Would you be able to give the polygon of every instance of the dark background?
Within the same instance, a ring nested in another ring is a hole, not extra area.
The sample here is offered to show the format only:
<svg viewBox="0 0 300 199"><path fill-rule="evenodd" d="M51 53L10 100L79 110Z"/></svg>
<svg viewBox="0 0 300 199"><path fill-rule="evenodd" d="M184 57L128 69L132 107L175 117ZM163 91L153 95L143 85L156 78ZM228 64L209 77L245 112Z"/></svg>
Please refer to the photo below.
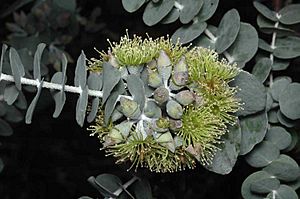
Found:
<svg viewBox="0 0 300 199"><path fill-rule="evenodd" d="M23 122L14 125L14 135L0 139L2 144L0 153L5 163L5 169L0 175L0 199L29 199L77 198L84 195L88 195L92 197L102 198L92 186L86 181L89 176L105 173L111 173L117 175L125 182L131 178L131 173L126 171L126 167L115 165L113 158L104 156L104 152L99 150L100 144L96 137L90 137L86 129L88 125L81 128L75 123L75 110L77 95L68 94L66 104L61 115L58 119L53 119L54 104L48 91L44 90L42 94L31 125L27 125ZM157 25L153 27L147 27L142 20L142 9L135 13L127 13L123 8L119 0L77 0L77 6L82 16L88 16L94 7L100 7L101 13L97 20L105 26L95 33L88 33L81 26L77 35L66 47L66 51L75 58L79 55L81 50L85 51L87 57L96 57L97 53L92 48L107 49L108 45L105 39L118 40L128 28L130 34L138 34L144 36L146 32L154 38L168 34L172 34L181 24L177 23L169 25ZM139 175L147 177L150 181L154 197L159 198L197 198L210 199L221 198L236 199L241 198L240 193L241 184L246 177L255 170L249 166L240 158L230 175L223 176L212 173L204 169L199 164L196 169L170 174L157 174L139 170ZM242 21L250 23L255 26L257 13L250 0L220 0L219 6L214 16L208 24L218 24L224 13L230 9L235 8L239 11ZM2 43L6 40L9 33L4 24L13 21L12 15L0 19L0 35ZM13 2L9 0L1 0L0 11L6 9ZM74 64L68 67L69 82L72 83L72 77L74 69ZM20 9L26 13L30 11L32 4L28 4ZM31 100L34 94L25 94ZM272 5L270 1L264 1L268 5Z"/></svg>

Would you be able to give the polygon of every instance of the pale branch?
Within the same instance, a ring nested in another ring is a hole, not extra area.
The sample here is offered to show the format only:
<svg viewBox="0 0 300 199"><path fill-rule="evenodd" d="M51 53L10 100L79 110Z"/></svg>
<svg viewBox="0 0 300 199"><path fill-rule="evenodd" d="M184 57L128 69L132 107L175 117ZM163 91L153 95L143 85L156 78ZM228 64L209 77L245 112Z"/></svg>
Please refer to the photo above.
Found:
<svg viewBox="0 0 300 199"><path fill-rule="evenodd" d="M40 82L37 78L37 80L21 77L21 84L26 85L27 85L38 87L40 84ZM44 81L42 87L45 88L56 90L62 90L63 86L60 84L53 83ZM82 92L82 88L68 85L65 85L64 90L67 92L81 94ZM103 92L101 91L93 90L89 89L88 91L88 95L91 96L96 97L100 97L100 99L103 95ZM0 79L0 81L4 80L5 81L11 82L15 82L14 77L11 75L9 75L2 73Z"/></svg>
<svg viewBox="0 0 300 199"><path fill-rule="evenodd" d="M276 45L276 41L277 33L275 30L272 34L271 49L273 49L273 51L276 47L275 43ZM273 76L272 72L270 72L269 79L269 85L271 86L273 83ZM274 56L272 51L270 54L270 59L273 66L274 60ZM279 25L279 21L277 21L274 25L274 26L276 29ZM276 17L279 19L281 16L277 13L276 12Z"/></svg>

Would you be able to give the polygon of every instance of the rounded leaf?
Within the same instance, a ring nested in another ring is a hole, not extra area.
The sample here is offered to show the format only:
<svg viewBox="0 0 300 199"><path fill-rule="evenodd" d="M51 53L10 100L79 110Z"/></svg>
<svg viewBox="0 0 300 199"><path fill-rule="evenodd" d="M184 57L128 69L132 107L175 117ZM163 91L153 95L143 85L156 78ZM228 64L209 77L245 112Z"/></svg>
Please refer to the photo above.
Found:
<svg viewBox="0 0 300 199"><path fill-rule="evenodd" d="M279 97L281 94L292 81L290 77L278 77L280 78L276 78L271 86L271 90L272 98L277 101L279 101Z"/></svg>
<svg viewBox="0 0 300 199"><path fill-rule="evenodd" d="M179 0L179 2L183 7L181 11L180 9L180 19L181 23L186 24L190 22L199 12L203 4L204 0Z"/></svg>
<svg viewBox="0 0 300 199"><path fill-rule="evenodd" d="M300 117L300 84L298 83L291 83L284 89L279 98L280 111L287 117L293 120L299 119Z"/></svg>
<svg viewBox="0 0 300 199"><path fill-rule="evenodd" d="M126 11L131 13L137 11L145 2L145 0L122 0L122 4L124 8Z"/></svg>
<svg viewBox="0 0 300 199"><path fill-rule="evenodd" d="M192 41L201 35L205 29L207 25L205 22L196 22L189 25L185 25L181 27L175 31L171 38L172 40L173 41L177 41L179 38L180 43L184 44L188 43Z"/></svg>
<svg viewBox="0 0 300 199"><path fill-rule="evenodd" d="M265 139L268 141L272 142L278 149L282 150L288 147L291 143L292 139L291 140L291 136L284 128L280 127L275 127L277 126L273 127L272 127L267 131Z"/></svg>
<svg viewBox="0 0 300 199"><path fill-rule="evenodd" d="M298 199L298 196L296 192L290 187L286 185L280 185L279 189L272 192L267 195L267 198L284 199Z"/></svg>
<svg viewBox="0 0 300 199"><path fill-rule="evenodd" d="M300 4L289 4L291 5L284 6L279 12L280 17L279 20L281 23L289 25L293 24L300 23L300 11L299 13L300 8Z"/></svg>
<svg viewBox="0 0 300 199"><path fill-rule="evenodd" d="M9 124L4 120L0 118L0 136L9 136L13 134L13 131Z"/></svg>

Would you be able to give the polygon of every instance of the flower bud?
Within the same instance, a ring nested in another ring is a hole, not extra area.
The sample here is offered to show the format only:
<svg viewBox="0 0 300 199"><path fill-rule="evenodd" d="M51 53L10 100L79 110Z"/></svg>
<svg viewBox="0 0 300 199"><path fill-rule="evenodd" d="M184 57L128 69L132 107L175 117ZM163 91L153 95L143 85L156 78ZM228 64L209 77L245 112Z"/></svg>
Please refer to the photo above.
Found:
<svg viewBox="0 0 300 199"><path fill-rule="evenodd" d="M192 92L188 90L183 90L185 91L182 91L176 94L175 97L175 98L177 101L178 102L182 105L186 106L194 102L195 98L195 94Z"/></svg>
<svg viewBox="0 0 300 199"><path fill-rule="evenodd" d="M199 107L203 105L204 104L204 100L202 96L198 94L196 94L194 95L195 99L194 104L195 107Z"/></svg>
<svg viewBox="0 0 300 199"><path fill-rule="evenodd" d="M156 123L157 127L161 128L165 128L163 129L168 128L169 128L169 120L166 118L158 118L160 119L156 120Z"/></svg>
<svg viewBox="0 0 300 199"><path fill-rule="evenodd" d="M181 119L181 118L183 114L183 109L181 105L177 102L173 100L171 100L167 102L166 107L167 114L172 118L175 119Z"/></svg>
<svg viewBox="0 0 300 199"><path fill-rule="evenodd" d="M112 114L111 119L112 122L114 122L118 120L123 117L123 114L119 111L116 109L115 109Z"/></svg>
<svg viewBox="0 0 300 199"><path fill-rule="evenodd" d="M160 104L162 104L166 102L169 98L169 91L164 87L161 87L157 88L154 92L154 96L153 96L156 101Z"/></svg>
<svg viewBox="0 0 300 199"><path fill-rule="evenodd" d="M147 117L152 118L160 118L162 114L162 112L159 106L153 101L149 101L147 102L146 102L144 110L144 113Z"/></svg>
<svg viewBox="0 0 300 199"><path fill-rule="evenodd" d="M169 122L169 126L170 130L175 131L179 131L182 126L182 121L180 120L176 120L170 119Z"/></svg>
<svg viewBox="0 0 300 199"><path fill-rule="evenodd" d="M158 72L155 71L151 72L153 71L149 71L148 80L148 85L154 88L158 88L158 87L163 85L162 79L160 75L159 76Z"/></svg>
<svg viewBox="0 0 300 199"><path fill-rule="evenodd" d="M119 143L123 141L123 137L121 133L118 129L112 129L109 133L108 135L112 142L115 143Z"/></svg>
<svg viewBox="0 0 300 199"><path fill-rule="evenodd" d="M132 100L131 100L123 97L120 99L121 109L123 114L127 117L131 119L136 119L140 116L141 112L139 108L138 103Z"/></svg>
<svg viewBox="0 0 300 199"><path fill-rule="evenodd" d="M157 134L156 141L163 146L167 147L168 149L174 153L175 151L175 143L173 138L170 132L165 132L167 133Z"/></svg>
<svg viewBox="0 0 300 199"><path fill-rule="evenodd" d="M133 123L128 121L124 121L126 122L123 122L115 126L114 128L119 131L124 138L127 138L129 134L131 131L131 130Z"/></svg>
<svg viewBox="0 0 300 199"><path fill-rule="evenodd" d="M108 58L109 58L108 62L113 66L116 68L119 68L120 66L116 58L111 52L112 51L108 51Z"/></svg>
<svg viewBox="0 0 300 199"><path fill-rule="evenodd" d="M181 86L183 86L187 84L188 82L188 68L186 64L185 59L183 56L180 60L174 67L173 81L176 85Z"/></svg>
<svg viewBox="0 0 300 199"><path fill-rule="evenodd" d="M171 65L171 61L169 57L166 53L165 51L161 50L159 56L157 60L157 66L160 67L166 67Z"/></svg>

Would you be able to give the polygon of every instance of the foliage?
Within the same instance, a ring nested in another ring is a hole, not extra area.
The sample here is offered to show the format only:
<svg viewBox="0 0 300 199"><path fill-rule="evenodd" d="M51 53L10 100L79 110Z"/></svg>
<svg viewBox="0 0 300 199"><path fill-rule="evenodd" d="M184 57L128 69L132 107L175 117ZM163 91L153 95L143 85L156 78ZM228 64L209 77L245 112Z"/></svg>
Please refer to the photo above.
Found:
<svg viewBox="0 0 300 199"><path fill-rule="evenodd" d="M111 48L106 52L99 52L99 57L88 60L88 68L86 64L87 60L83 51L77 60L74 82L74 86L66 85L67 56L63 53L55 60L62 63L62 71L55 73L49 83L42 72L43 61L42 56L46 44L39 44L32 59L33 64L31 77L25 75L28 59L22 59L22 53L14 48L3 45L0 65L1 83L5 102L0 104L7 107L0 115L9 118L8 110L20 103L18 99L22 97L22 85L30 85L36 87L37 92L27 109L25 121L30 124L43 87L50 89L56 105L53 116L58 117L62 111L66 100L66 92L77 93L76 120L80 127L84 125L85 117L91 124L89 130L98 137L107 154L117 158L116 163L130 162L132 168L145 167L151 171L160 172L173 172L195 167L198 162L208 170L222 175L230 173L233 169L239 156L255 169L245 180L241 187L241 194L245 199L260 198L298 198L296 191L299 187L300 175L299 165L294 159L292 151L300 140L298 135L300 114L300 85L288 72L292 60L300 56L300 40L296 29L300 22L299 4L289 4L275 12L256 0L252 6L258 11L257 22L259 35L253 25L240 21L240 15L236 9L228 10L221 19L218 26L208 25L208 21L216 11L219 1L215 0L200 1L196 0L121 0L126 11L133 12L145 7L142 18L146 25L167 24L175 23L182 24L171 37L154 39L147 35L146 39L135 35L131 39L128 34L118 42L109 42ZM103 174L96 177L91 177L87 180L105 197L120 198L136 197L137 198L152 197L149 183L144 180L136 181L136 177L124 184L117 176ZM0 119L0 133L5 136L10 135L12 131L7 123ZM182 46L192 41L191 46ZM0 171L3 166L0 159ZM145 190L142 196L140 190ZM71 10L76 11L73 5Z"/></svg>

